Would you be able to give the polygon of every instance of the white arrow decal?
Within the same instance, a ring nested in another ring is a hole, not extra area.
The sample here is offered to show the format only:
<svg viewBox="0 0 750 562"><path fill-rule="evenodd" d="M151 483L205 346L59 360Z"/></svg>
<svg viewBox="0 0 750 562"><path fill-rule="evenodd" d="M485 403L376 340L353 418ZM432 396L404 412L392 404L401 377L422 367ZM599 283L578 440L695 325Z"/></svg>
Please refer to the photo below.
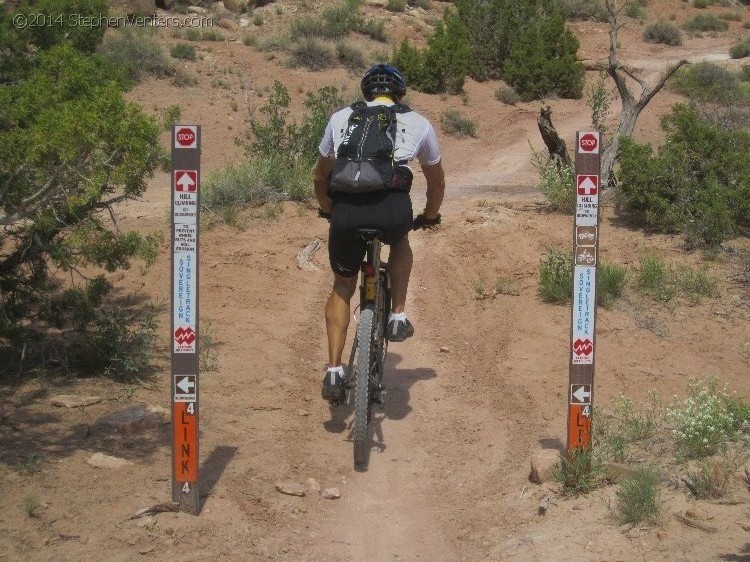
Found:
<svg viewBox="0 0 750 562"><path fill-rule="evenodd" d="M176 181L177 185L181 186L183 191L192 191L190 188L196 184L192 179L188 173L183 173L181 177Z"/></svg>
<svg viewBox="0 0 750 562"><path fill-rule="evenodd" d="M183 394L190 394L192 389L195 385L195 383L191 381L189 377L185 377L176 383L176 387L181 390Z"/></svg>
<svg viewBox="0 0 750 562"><path fill-rule="evenodd" d="M591 395L591 391L587 392L586 393L585 386L580 386L573 392L573 396L581 403L587 402Z"/></svg>

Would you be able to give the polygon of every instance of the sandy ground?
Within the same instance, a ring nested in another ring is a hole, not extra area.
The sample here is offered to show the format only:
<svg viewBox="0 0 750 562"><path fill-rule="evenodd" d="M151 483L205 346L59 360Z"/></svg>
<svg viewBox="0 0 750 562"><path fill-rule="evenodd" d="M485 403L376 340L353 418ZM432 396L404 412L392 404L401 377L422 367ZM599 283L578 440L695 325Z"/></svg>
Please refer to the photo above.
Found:
<svg viewBox="0 0 750 562"><path fill-rule="evenodd" d="M548 246L568 247L573 226L570 217L549 213L536 189L529 145L543 146L535 125L540 103L504 106L492 98L498 83L467 83L468 105L459 98L410 94L410 103L435 121L446 107L456 107L479 122L479 139L441 138L449 186L439 230L411 235L415 258L407 309L417 329L414 339L390 346L385 378L389 402L374 418L375 434L368 471L353 470L350 408L331 409L318 395L326 356L322 310L331 284L325 247L312 256L319 269L306 272L295 267L295 254L316 237L326 241L327 227L309 206L288 203L275 219L242 214L243 229L219 224L203 229L201 244L201 320L213 369L201 373L201 459L203 508L199 517L174 512L129 521L137 509L170 500L170 435L168 426L125 438L103 434L91 428L100 415L140 402L169 408L168 303L164 305L155 376L142 384L126 385L102 379L72 380L43 377L2 389L5 408L0 430L0 560L265 559L325 561L366 560L737 560L750 558L750 494L736 479L729 501L692 501L684 489L664 489L664 515L658 524L623 529L612 516L616 487L610 486L570 500L559 495L559 484L529 484L529 459L534 449L560 447L564 441L570 310L541 302L538 293L538 262ZM695 304L682 299L662 306L630 290L612 309L598 311L597 402L604 408L621 393L639 402L653 389L665 397L683 393L688 379L716 375L744 396L750 396L750 295L735 254L705 263L682 249L681 239L630 229L607 207L603 210L600 245L604 260L635 268L644 249L656 252L670 262L706 266L719 283L722 296ZM329 82L355 89L358 80L339 69L316 74L291 69L238 42L200 43L203 61L183 64L198 76L199 84L179 90L165 81L144 81L129 96L154 113L179 103L184 120L204 125L203 171L207 173L242 157L233 140L243 131L247 110L264 104L263 91L278 77L295 93ZM678 58L726 58L727 47L743 30L735 21L729 34L691 39L673 50L640 42L641 25L633 21L622 35L622 56L650 76ZM144 199L123 208L123 225L169 236L169 178L159 172ZM142 277L136 270L118 276L118 286L164 300L169 296L169 243L164 243L157 264ZM589 124L584 101L548 100L559 132L569 138ZM308 480L341 490L340 500L284 496L273 489L279 479ZM659 119L678 98L665 91L647 109L636 128L638 139L660 142ZM605 26L581 22L573 26L582 40L581 58L601 58L607 45ZM49 397L60 394L101 395L105 401L85 408L63 409L50 406ZM696 507L718 532L711 534L684 526L671 515ZM95 469L85 462L96 451L123 457L134 463L120 470ZM681 21L694 13L681 2L664 0L651 14ZM490 289L502 277L516 292L478 300L474 286L480 280ZM537 506L544 495L552 499L546 516L538 515ZM286 21L269 6L268 28ZM23 508L29 497L40 503L29 517ZM415 209L423 202L423 182L415 187ZM23 470L32 454L39 459L35 470ZM391 22L396 37L411 28ZM210 85L221 74L229 88ZM743 238L731 246L748 248Z"/></svg>

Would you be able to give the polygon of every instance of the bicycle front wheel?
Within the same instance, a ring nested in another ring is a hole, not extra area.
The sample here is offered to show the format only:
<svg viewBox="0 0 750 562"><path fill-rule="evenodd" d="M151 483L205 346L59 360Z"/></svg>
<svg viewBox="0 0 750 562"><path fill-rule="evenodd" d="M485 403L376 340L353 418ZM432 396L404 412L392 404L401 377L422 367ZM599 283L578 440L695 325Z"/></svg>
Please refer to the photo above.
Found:
<svg viewBox="0 0 750 562"><path fill-rule="evenodd" d="M374 323L374 312L372 308L366 308L361 311L357 332L358 343L354 408L355 413L354 426L354 459L356 464L362 464L366 462L369 434L368 427L370 419L371 406L370 383L370 374L373 367L373 360L372 347Z"/></svg>

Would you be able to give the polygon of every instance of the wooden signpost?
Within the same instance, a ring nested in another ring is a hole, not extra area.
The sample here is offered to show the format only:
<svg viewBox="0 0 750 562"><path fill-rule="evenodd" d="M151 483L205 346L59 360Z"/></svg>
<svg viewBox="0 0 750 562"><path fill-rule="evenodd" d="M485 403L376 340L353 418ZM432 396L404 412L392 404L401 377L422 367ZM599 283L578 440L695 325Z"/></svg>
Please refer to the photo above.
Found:
<svg viewBox="0 0 750 562"><path fill-rule="evenodd" d="M200 512L199 473L199 321L198 294L200 171L200 127L193 125L174 125L172 131L172 261L171 384L173 439L172 462L172 499L180 504L181 510L196 515Z"/></svg>
<svg viewBox="0 0 750 562"><path fill-rule="evenodd" d="M577 449L586 449L591 445L592 417L596 344L595 331L599 225L599 204L601 152L601 142L600 133L596 131L586 131L577 133L575 166L577 202L574 231L574 264L569 373L569 405L567 450L569 456Z"/></svg>

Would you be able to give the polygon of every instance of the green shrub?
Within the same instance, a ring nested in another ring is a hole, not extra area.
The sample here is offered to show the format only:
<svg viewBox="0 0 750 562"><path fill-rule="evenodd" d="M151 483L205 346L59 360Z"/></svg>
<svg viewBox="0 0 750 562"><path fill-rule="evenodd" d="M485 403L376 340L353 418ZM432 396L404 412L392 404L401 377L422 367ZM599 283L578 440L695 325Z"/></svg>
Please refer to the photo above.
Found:
<svg viewBox="0 0 750 562"><path fill-rule="evenodd" d="M203 185L202 206L207 212L219 213L225 208L253 207L285 200L303 201L312 197L312 185L310 179L310 169L304 166L294 165L290 166L282 156L268 158L258 158L239 165L232 164L209 174Z"/></svg>
<svg viewBox="0 0 750 562"><path fill-rule="evenodd" d="M201 32L199 28L195 27L188 27L185 32L185 39L189 41L201 41Z"/></svg>
<svg viewBox="0 0 750 562"><path fill-rule="evenodd" d="M166 57L161 47L154 39L152 33L136 28L125 28L120 32L110 36L99 46L99 52L123 78L127 82L138 82L146 75L150 75L160 78L168 77L174 75L174 66Z"/></svg>
<svg viewBox="0 0 750 562"><path fill-rule="evenodd" d="M624 15L631 18L638 19L645 17L645 13L643 9L636 3L626 3L624 11Z"/></svg>
<svg viewBox="0 0 750 562"><path fill-rule="evenodd" d="M33 494L29 494L24 497L23 503L23 507L25 514L26 512L27 517L31 518L35 516L35 511L40 507L40 503L37 497Z"/></svg>
<svg viewBox="0 0 750 562"><path fill-rule="evenodd" d="M682 68L675 74L670 82L671 89L697 102L710 102L724 104L747 105L750 101L750 96L740 88L740 75L711 62L702 62Z"/></svg>
<svg viewBox="0 0 750 562"><path fill-rule="evenodd" d="M705 0L694 0L694 7L700 9L705 9L709 4L713 4L713 1Z"/></svg>
<svg viewBox="0 0 750 562"><path fill-rule="evenodd" d="M414 2L409 2L410 5L414 5L418 8L424 9L425 10L429 10L431 6L431 0L414 0Z"/></svg>
<svg viewBox="0 0 750 562"><path fill-rule="evenodd" d="M540 295L544 301L559 304L563 304L570 301L572 297L573 271L573 258L572 253L564 253L560 250L549 247L547 248L545 257L540 261L539 271L540 277Z"/></svg>
<svg viewBox="0 0 750 562"><path fill-rule="evenodd" d="M336 57L333 51L327 44L320 40L313 37L307 37L292 47L289 63L291 67L304 67L311 71L316 71L325 69L334 66L336 61Z"/></svg>
<svg viewBox="0 0 750 562"><path fill-rule="evenodd" d="M467 31L464 25L452 14L445 12L446 25L439 21L424 51L410 45L407 39L403 40L393 57L394 62L404 74L408 83L413 89L427 93L438 93L445 92L456 94L461 92L469 68L470 52L467 43Z"/></svg>
<svg viewBox="0 0 750 562"><path fill-rule="evenodd" d="M537 160L536 166L540 177L540 181L537 187L544 195L549 203L550 209L556 211L571 215L575 213L577 203L574 177L574 173L572 169L564 166L558 167L554 161L549 161L542 163Z"/></svg>
<svg viewBox="0 0 750 562"><path fill-rule="evenodd" d="M687 475L692 484L691 490L696 497L702 499L718 499L724 497L728 491L728 487L733 477L739 470L747 459L747 455L727 450L723 450L718 456L713 458L701 459L693 470L689 470Z"/></svg>
<svg viewBox="0 0 750 562"><path fill-rule="evenodd" d="M246 34L243 38L243 44L246 46L255 47L258 43L257 36L248 34Z"/></svg>
<svg viewBox="0 0 750 562"><path fill-rule="evenodd" d="M649 43L660 43L675 46L682 44L682 35L679 29L674 24L661 21L650 25L649 25L644 32L643 39Z"/></svg>
<svg viewBox="0 0 750 562"><path fill-rule="evenodd" d="M384 43L388 42L388 35L385 29L385 22L381 20L368 19L361 22L357 27L356 31L374 40Z"/></svg>
<svg viewBox="0 0 750 562"><path fill-rule="evenodd" d="M724 12L717 16L721 19L729 21L742 21L742 17L741 14L734 12Z"/></svg>
<svg viewBox="0 0 750 562"><path fill-rule="evenodd" d="M363 51L356 46L343 42L339 42L336 46L336 56L339 62L352 71L358 71L366 67L365 57Z"/></svg>
<svg viewBox="0 0 750 562"><path fill-rule="evenodd" d="M605 480L606 468L596 449L592 447L576 448L571 451L568 456L563 456L554 473L555 479L563 484L563 494L567 496L575 496L587 493L604 484Z"/></svg>
<svg viewBox="0 0 750 562"><path fill-rule="evenodd" d="M644 522L655 523L658 518L661 506L660 495L660 488L661 476L659 470L653 467L641 467L633 475L620 483L616 492L617 500L616 514L620 523L635 524Z"/></svg>
<svg viewBox="0 0 750 562"><path fill-rule="evenodd" d="M190 45L185 43L178 43L173 45L170 51L171 56L174 58L193 61L196 59L196 50L194 45Z"/></svg>
<svg viewBox="0 0 750 562"><path fill-rule="evenodd" d="M382 42L386 39L384 23L373 20L365 20L360 12L360 0L346 0L340 4L329 6L316 16L310 15L301 17L293 20L290 26L290 32L293 38L297 39L301 37L316 37L326 39L340 39L344 37L351 31L357 31Z"/></svg>
<svg viewBox="0 0 750 562"><path fill-rule="evenodd" d="M205 29L201 35L202 40L205 41L220 42L225 40L223 34L216 30L212 29Z"/></svg>
<svg viewBox="0 0 750 562"><path fill-rule="evenodd" d="M579 44L573 33L566 28L562 14L556 13L543 20L539 21L513 42L508 56L503 65L503 77L506 83L514 88L525 102L555 94L561 97L578 99L582 96L585 74L584 66L575 59Z"/></svg>
<svg viewBox="0 0 750 562"><path fill-rule="evenodd" d="M746 157L745 147L750 145L750 132L725 128L701 121L695 108L678 104L662 121L662 126L667 133L667 142L660 147L655 156L650 145L639 145L630 139L623 139L620 176L621 182L617 200L619 208L639 222L662 231L684 233L688 247L715 247L735 233L737 229L750 227L750 162Z"/></svg>
<svg viewBox="0 0 750 562"><path fill-rule="evenodd" d="M388 11L395 12L404 12L407 4L406 0L389 0L386 7Z"/></svg>
<svg viewBox="0 0 750 562"><path fill-rule="evenodd" d="M175 104L170 106L164 110L161 121L163 130L167 131L171 130L171 127L179 121L181 117L181 110L180 106Z"/></svg>
<svg viewBox="0 0 750 562"><path fill-rule="evenodd" d="M514 105L522 100L521 98L512 87L502 86L495 90L495 98L499 101L508 105Z"/></svg>
<svg viewBox="0 0 750 562"><path fill-rule="evenodd" d="M627 276L627 270L625 266L600 262L598 266L597 292L596 293L597 304L605 308L610 308L614 301L622 295L624 289Z"/></svg>
<svg viewBox="0 0 750 562"><path fill-rule="evenodd" d="M599 0L561 0L560 5L567 21L573 21L591 20L601 22L605 22L609 21L609 15L603 1Z"/></svg>
<svg viewBox="0 0 750 562"><path fill-rule="evenodd" d="M745 37L744 39L733 45L730 49L730 54L731 58L735 59L744 58L750 56L750 37Z"/></svg>
<svg viewBox="0 0 750 562"><path fill-rule="evenodd" d="M698 32L723 31L727 30L729 26L728 22L721 20L710 14L699 14L694 17L683 24L683 29L690 32Z"/></svg>
<svg viewBox="0 0 750 562"><path fill-rule="evenodd" d="M476 123L470 118L462 116L457 110L451 109L446 109L441 115L441 126L443 131L447 134L461 138L469 136L477 138L476 127Z"/></svg>
<svg viewBox="0 0 750 562"><path fill-rule="evenodd" d="M603 457L621 463L631 461L629 449L631 445L651 438L657 427L657 419L660 402L657 394L651 392L649 402L642 404L638 411L631 400L621 395L613 399L613 412L610 417L599 416L600 410L597 410L594 428L594 440L600 450Z"/></svg>
<svg viewBox="0 0 750 562"><path fill-rule="evenodd" d="M717 378L711 378L705 381L691 380L688 385L686 397L682 402L675 400L667 410L666 416L668 421L677 427L673 430L679 454L687 458L703 458L716 453L727 442L737 438L735 422L732 413L727 409L727 386L719 391Z"/></svg>
<svg viewBox="0 0 750 562"><path fill-rule="evenodd" d="M23 29L24 38L30 43L45 50L64 41L69 42L76 49L87 54L93 53L101 42L107 26L82 25L86 18L91 18L95 21L101 17L106 17L108 12L106 0L39 0L28 5L24 4L19 11L27 16L27 21L33 21L33 17L42 17L42 21L51 21L53 25L32 25ZM3 57L7 55L3 47Z"/></svg>

